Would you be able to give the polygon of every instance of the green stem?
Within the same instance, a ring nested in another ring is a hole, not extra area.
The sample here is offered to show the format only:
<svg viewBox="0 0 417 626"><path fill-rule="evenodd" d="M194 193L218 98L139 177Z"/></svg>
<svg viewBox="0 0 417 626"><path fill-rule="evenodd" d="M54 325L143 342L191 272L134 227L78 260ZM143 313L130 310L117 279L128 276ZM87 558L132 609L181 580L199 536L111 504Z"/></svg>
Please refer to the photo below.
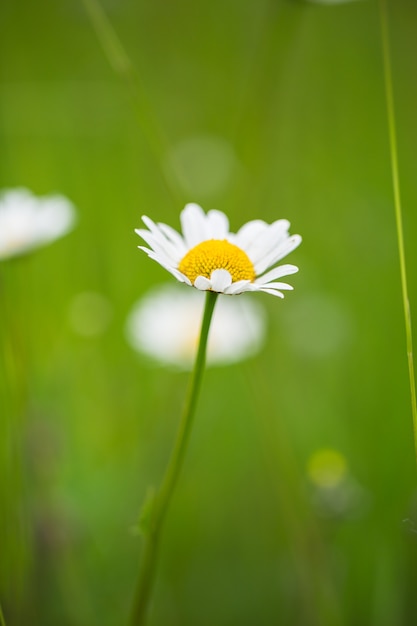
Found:
<svg viewBox="0 0 417 626"><path fill-rule="evenodd" d="M0 603L0 626L6 626L6 624L3 613L2 608Z"/></svg>
<svg viewBox="0 0 417 626"><path fill-rule="evenodd" d="M158 547L163 521L174 491L183 462L190 433L204 369L208 336L212 317L217 296L215 292L207 291L206 300L197 354L185 404L176 439L166 471L160 487L153 500L149 524L145 534L141 565L131 619L132 626L140 626L145 624L147 611L156 565Z"/></svg>
<svg viewBox="0 0 417 626"><path fill-rule="evenodd" d="M411 314L408 293L405 252L399 177L398 157L393 88L389 38L387 5L386 0L380 0L381 38L382 36L383 59L389 136L390 148L392 177L395 211L400 267L403 305L405 321L406 341L412 414L415 452L417 462L417 405L413 353Z"/></svg>

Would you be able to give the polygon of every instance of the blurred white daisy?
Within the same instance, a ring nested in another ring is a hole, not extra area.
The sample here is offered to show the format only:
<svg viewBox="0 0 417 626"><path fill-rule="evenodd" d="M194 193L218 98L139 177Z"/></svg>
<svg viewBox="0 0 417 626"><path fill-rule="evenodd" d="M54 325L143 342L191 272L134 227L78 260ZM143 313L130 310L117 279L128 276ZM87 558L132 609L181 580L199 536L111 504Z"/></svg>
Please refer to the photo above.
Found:
<svg viewBox="0 0 417 626"><path fill-rule="evenodd" d="M0 194L0 260L26 253L35 248L47 244L64 235L71 229L75 221L75 209L72 203L62 195L54 195L37 197L29 190L22 188L4 190Z"/></svg>
<svg viewBox="0 0 417 626"><path fill-rule="evenodd" d="M205 298L199 292L192 290L184 290L173 285L163 285L153 289L135 304L128 318L126 326L126 334L128 341L133 348L161 363L184 369L190 369L193 363L198 343ZM266 328L264 310L251 301L239 299L222 298L217 304L209 334L207 360L208 365L225 364L236 362L253 355L262 347Z"/></svg>
<svg viewBox="0 0 417 626"><path fill-rule="evenodd" d="M141 218L149 230L137 229L136 232L150 247L138 246L180 281L204 291L209 290L230 295L234 295L249 291L261 291L284 298L283 290L291 290L292 286L275 280L298 271L298 267L288 264L266 271L296 248L301 242L300 235L289 235L288 230L290 225L287 220L281 219L269 224L261 220L251 221L242 226L237 233L230 233L228 217L220 211L212 210L205 214L200 206L192 203L186 205L180 216L183 235L164 223L154 223L147 215Z"/></svg>

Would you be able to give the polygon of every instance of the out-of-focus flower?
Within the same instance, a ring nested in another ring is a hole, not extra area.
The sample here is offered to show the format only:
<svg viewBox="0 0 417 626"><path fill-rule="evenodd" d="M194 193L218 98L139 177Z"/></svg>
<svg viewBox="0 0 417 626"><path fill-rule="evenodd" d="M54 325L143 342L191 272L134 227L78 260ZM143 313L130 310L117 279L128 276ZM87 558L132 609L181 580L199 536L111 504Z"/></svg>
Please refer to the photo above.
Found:
<svg viewBox="0 0 417 626"><path fill-rule="evenodd" d="M209 290L230 295L240 294L247 291L261 291L283 298L282 290L292 290L291 285L275 281L279 278L298 272L298 267L289 264L276 267L267 271L297 247L301 242L300 235L289 235L288 230L290 225L287 220L281 219L269 224L261 220L251 221L242 226L237 233L230 233L228 217L220 211L212 210L205 214L198 204L187 204L180 216L183 234L182 236L167 224L155 223L146 215L141 218L149 230L137 229L137 233L150 247L138 246L169 272L179 281L203 291Z"/></svg>
<svg viewBox="0 0 417 626"><path fill-rule="evenodd" d="M307 473L313 489L312 494L313 505L321 517L337 519L350 519L359 517L369 508L370 498L368 493L354 478L349 472L347 460L343 454L337 450L330 448L323 448L315 451L308 460Z"/></svg>
<svg viewBox="0 0 417 626"><path fill-rule="evenodd" d="M101 294L96 292L83 292L76 295L71 302L69 312L69 321L74 331L83 336L88 337L98 336L106 330L111 320L113 312L111 303L108 298Z"/></svg>
<svg viewBox="0 0 417 626"><path fill-rule="evenodd" d="M135 304L127 320L126 335L131 346L156 361L182 369L190 369L194 360L198 343L205 298L199 292L192 290L183 290L173 285L164 285L153 289ZM232 363L245 359L259 351L265 337L265 316L262 308L255 303L240 299L223 298L217 304L210 330L208 342L207 361L208 365L219 365Z"/></svg>
<svg viewBox="0 0 417 626"><path fill-rule="evenodd" d="M346 476L347 472L347 462L344 456L338 450L323 448L315 451L310 458L308 464L308 474L310 479L316 486L325 488L329 487L333 487L341 483Z"/></svg>
<svg viewBox="0 0 417 626"><path fill-rule="evenodd" d="M75 220L75 209L72 203L62 195L54 195L38 197L28 190L23 188L3 190L0 194L0 260L7 258L24 254L36 248L49 243L64 235L73 227Z"/></svg>

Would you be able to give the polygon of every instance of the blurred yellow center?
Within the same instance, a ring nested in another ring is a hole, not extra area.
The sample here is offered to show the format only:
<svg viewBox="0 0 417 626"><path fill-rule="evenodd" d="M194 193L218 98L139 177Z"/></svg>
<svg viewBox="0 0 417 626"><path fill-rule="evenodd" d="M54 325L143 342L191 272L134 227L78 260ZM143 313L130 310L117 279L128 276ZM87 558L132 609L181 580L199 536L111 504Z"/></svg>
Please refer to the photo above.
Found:
<svg viewBox="0 0 417 626"><path fill-rule="evenodd" d="M324 448L317 450L310 458L308 464L308 473L311 481L320 487L334 487L341 483L347 473L347 462L344 456L337 450Z"/></svg>
<svg viewBox="0 0 417 626"><path fill-rule="evenodd" d="M198 276L203 276L209 279L213 271L219 269L224 269L228 271L232 278L232 282L236 282L242 280L248 280L253 281L255 278L255 271L252 263L245 252L237 246L225 240L215 240L213 239L202 242L187 252L181 261L178 268L193 284Z"/></svg>

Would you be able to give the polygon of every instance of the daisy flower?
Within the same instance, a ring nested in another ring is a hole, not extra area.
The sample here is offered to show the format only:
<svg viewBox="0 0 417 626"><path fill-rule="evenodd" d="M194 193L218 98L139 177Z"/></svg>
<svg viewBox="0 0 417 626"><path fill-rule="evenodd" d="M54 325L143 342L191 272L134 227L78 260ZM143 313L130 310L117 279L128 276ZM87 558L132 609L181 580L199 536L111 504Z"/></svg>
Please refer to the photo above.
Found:
<svg viewBox="0 0 417 626"><path fill-rule="evenodd" d="M0 196L0 260L11 257L20 255L43 245L47 244L64 235L71 229L75 221L75 209L71 202L63 196L57 195L38 197L28 190L23 188L3 190Z"/></svg>
<svg viewBox="0 0 417 626"><path fill-rule="evenodd" d="M192 203L186 205L180 216L182 235L166 224L153 222L149 217L143 215L142 220L149 230L137 228L136 232L150 247L138 246L175 277L179 281L203 291L209 290L230 295L235 295L248 291L260 291L283 298L283 291L293 289L288 283L276 282L279 278L298 272L298 267L289 264L273 267L301 243L300 235L289 235L288 230L290 225L287 220L281 219L269 224L261 220L253 220L242 226L237 233L230 232L228 217L223 213L213 209L206 214L199 205Z"/></svg>
<svg viewBox="0 0 417 626"><path fill-rule="evenodd" d="M192 368L199 339L204 303L203 295L196 290L185 290L169 283L152 289L136 303L128 317L126 327L126 336L129 343L134 349L162 364L185 370ZM216 312L211 325L207 350L207 365L224 365L234 363L254 355L260 350L264 340L266 327L264 311L257 303L247 299L222 298L217 305Z"/></svg>

